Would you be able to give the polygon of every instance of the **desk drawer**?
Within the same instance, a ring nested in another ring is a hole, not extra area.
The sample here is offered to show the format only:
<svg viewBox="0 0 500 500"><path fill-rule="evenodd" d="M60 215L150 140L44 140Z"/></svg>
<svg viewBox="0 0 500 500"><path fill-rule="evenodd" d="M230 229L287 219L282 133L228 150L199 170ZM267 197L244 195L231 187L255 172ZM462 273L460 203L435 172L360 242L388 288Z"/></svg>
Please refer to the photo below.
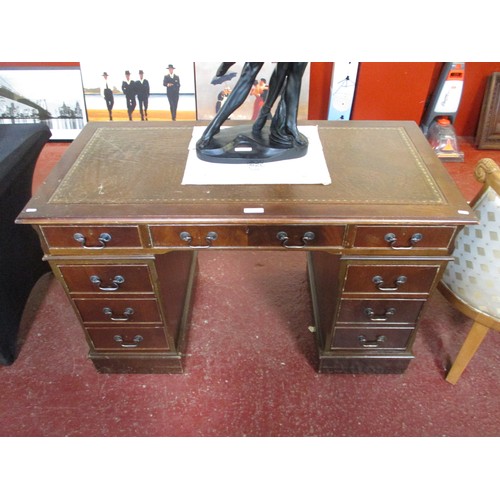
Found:
<svg viewBox="0 0 500 500"><path fill-rule="evenodd" d="M307 226L301 225L251 226L247 227L243 226L153 226L150 229L153 246L159 248L181 247L190 248L231 247L258 247L281 248L330 247L342 247L346 227L342 225L334 226Z"/></svg>
<svg viewBox="0 0 500 500"><path fill-rule="evenodd" d="M356 227L353 245L355 247L392 249L396 251L426 248L449 248L455 231L455 227L441 226L364 226L361 225Z"/></svg>
<svg viewBox="0 0 500 500"><path fill-rule="evenodd" d="M368 349L375 349L379 350L390 349L405 349L407 345L413 330L412 328L353 328L344 327L340 328L335 328L331 346L331 350L340 349L358 349L364 351Z"/></svg>
<svg viewBox="0 0 500 500"><path fill-rule="evenodd" d="M347 293L413 293L428 294L435 280L440 269L440 265L374 265L348 264L347 267L343 291Z"/></svg>
<svg viewBox="0 0 500 500"><path fill-rule="evenodd" d="M175 226L159 226L151 225L150 228L152 243L154 248L169 248L173 247L188 248L232 247L247 247L247 232L245 227L241 226L191 226L187 225Z"/></svg>
<svg viewBox="0 0 500 500"><path fill-rule="evenodd" d="M79 249L87 251L96 251L115 248L142 248L142 243L138 226L97 226L75 225L73 226L41 226L41 230L43 234L48 246L52 248L58 248Z"/></svg>
<svg viewBox="0 0 500 500"><path fill-rule="evenodd" d="M71 293L152 293L153 289L151 281L149 267L145 265L93 265L88 264L84 265L69 265L65 264L57 266L63 277L68 288Z"/></svg>
<svg viewBox="0 0 500 500"><path fill-rule="evenodd" d="M143 327L125 328L113 327L99 328L94 327L86 329L95 350L116 350L132 352L147 350L168 350L169 346L165 334L164 329L160 327Z"/></svg>
<svg viewBox="0 0 500 500"><path fill-rule="evenodd" d="M338 316L338 323L397 324L415 324L422 308L426 300L396 299L369 299L342 299Z"/></svg>
<svg viewBox="0 0 500 500"><path fill-rule="evenodd" d="M74 299L74 303L78 310L84 323L111 323L115 324L134 323L161 323L161 317L156 299L137 299L93 298L91 299Z"/></svg>
<svg viewBox="0 0 500 500"><path fill-rule="evenodd" d="M342 247L346 227L342 225L332 226L326 226L284 225L275 225L271 226L250 226L248 233L248 242L249 246L261 247L294 248L317 247Z"/></svg>

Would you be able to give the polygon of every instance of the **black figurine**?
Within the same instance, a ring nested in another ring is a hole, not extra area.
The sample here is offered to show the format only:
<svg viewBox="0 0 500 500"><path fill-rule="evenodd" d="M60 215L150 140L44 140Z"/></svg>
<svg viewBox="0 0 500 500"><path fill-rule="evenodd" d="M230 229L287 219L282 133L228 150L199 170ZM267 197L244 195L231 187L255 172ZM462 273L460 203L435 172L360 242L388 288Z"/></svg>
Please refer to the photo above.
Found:
<svg viewBox="0 0 500 500"><path fill-rule="evenodd" d="M257 75L264 63L260 62L245 62L240 77L225 103L207 127L195 146L199 158L210 162L231 163L268 162L302 157L307 153L308 139L297 130L297 118L302 77L307 66L306 62L278 62L270 81L267 98L253 126L243 125L229 127L221 131L221 126L238 107L242 105L248 95ZM234 63L226 61L219 66L214 79L222 77ZM266 123L271 116L271 109L280 95L281 97L275 114L270 124L267 128Z"/></svg>

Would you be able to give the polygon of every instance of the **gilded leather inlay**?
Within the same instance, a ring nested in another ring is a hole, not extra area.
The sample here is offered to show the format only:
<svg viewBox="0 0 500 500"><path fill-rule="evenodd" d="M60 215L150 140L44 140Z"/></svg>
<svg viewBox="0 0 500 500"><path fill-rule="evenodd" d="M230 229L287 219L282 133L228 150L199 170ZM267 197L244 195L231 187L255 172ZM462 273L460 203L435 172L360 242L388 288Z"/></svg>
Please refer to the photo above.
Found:
<svg viewBox="0 0 500 500"><path fill-rule="evenodd" d="M369 205L374 204L395 204L432 205L444 203L444 198L428 171L427 166L403 127L320 127L319 132L332 180L332 185L266 185L210 186L181 185L193 127L132 127L127 128L109 127L97 129L53 194L49 202L53 204L85 204L202 203L209 202L233 203L328 203Z"/></svg>

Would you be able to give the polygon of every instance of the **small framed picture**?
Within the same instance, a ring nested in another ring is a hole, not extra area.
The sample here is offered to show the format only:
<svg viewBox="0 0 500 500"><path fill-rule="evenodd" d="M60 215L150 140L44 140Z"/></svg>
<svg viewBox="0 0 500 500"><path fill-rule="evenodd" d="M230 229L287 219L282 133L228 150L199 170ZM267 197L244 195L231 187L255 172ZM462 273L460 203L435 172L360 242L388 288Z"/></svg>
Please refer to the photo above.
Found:
<svg viewBox="0 0 500 500"><path fill-rule="evenodd" d="M73 140L87 123L87 119L80 67L79 64L71 65L55 65L29 64L17 66L11 66L3 62L0 66L0 123L5 124L28 123L46 123L52 131L51 140Z"/></svg>
<svg viewBox="0 0 500 500"><path fill-rule="evenodd" d="M478 149L500 149L500 72L495 72L490 75L486 88L479 120L476 138L476 145Z"/></svg>

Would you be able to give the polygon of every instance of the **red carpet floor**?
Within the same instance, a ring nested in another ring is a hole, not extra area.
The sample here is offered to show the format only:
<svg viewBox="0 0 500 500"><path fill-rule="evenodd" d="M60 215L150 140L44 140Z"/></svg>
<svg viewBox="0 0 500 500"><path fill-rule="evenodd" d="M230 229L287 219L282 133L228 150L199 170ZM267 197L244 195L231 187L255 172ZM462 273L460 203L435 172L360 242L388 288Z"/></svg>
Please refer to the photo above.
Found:
<svg viewBox="0 0 500 500"><path fill-rule="evenodd" d="M431 299L420 327L414 349L415 357L405 374L383 375L318 374L315 369L315 349L313 336L308 329L311 319L304 255L297 251L284 259L280 252L234 252L211 251L200 253L200 266L184 375L104 375L96 372L91 362L86 359L87 348L81 328L60 285L48 274L40 280L30 301L23 329L25 338L19 358L12 366L1 368L0 433L5 436L499 436L500 429L500 336L491 332L457 385L453 386L444 381L445 372L470 326L470 321L457 312L437 292Z"/></svg>

